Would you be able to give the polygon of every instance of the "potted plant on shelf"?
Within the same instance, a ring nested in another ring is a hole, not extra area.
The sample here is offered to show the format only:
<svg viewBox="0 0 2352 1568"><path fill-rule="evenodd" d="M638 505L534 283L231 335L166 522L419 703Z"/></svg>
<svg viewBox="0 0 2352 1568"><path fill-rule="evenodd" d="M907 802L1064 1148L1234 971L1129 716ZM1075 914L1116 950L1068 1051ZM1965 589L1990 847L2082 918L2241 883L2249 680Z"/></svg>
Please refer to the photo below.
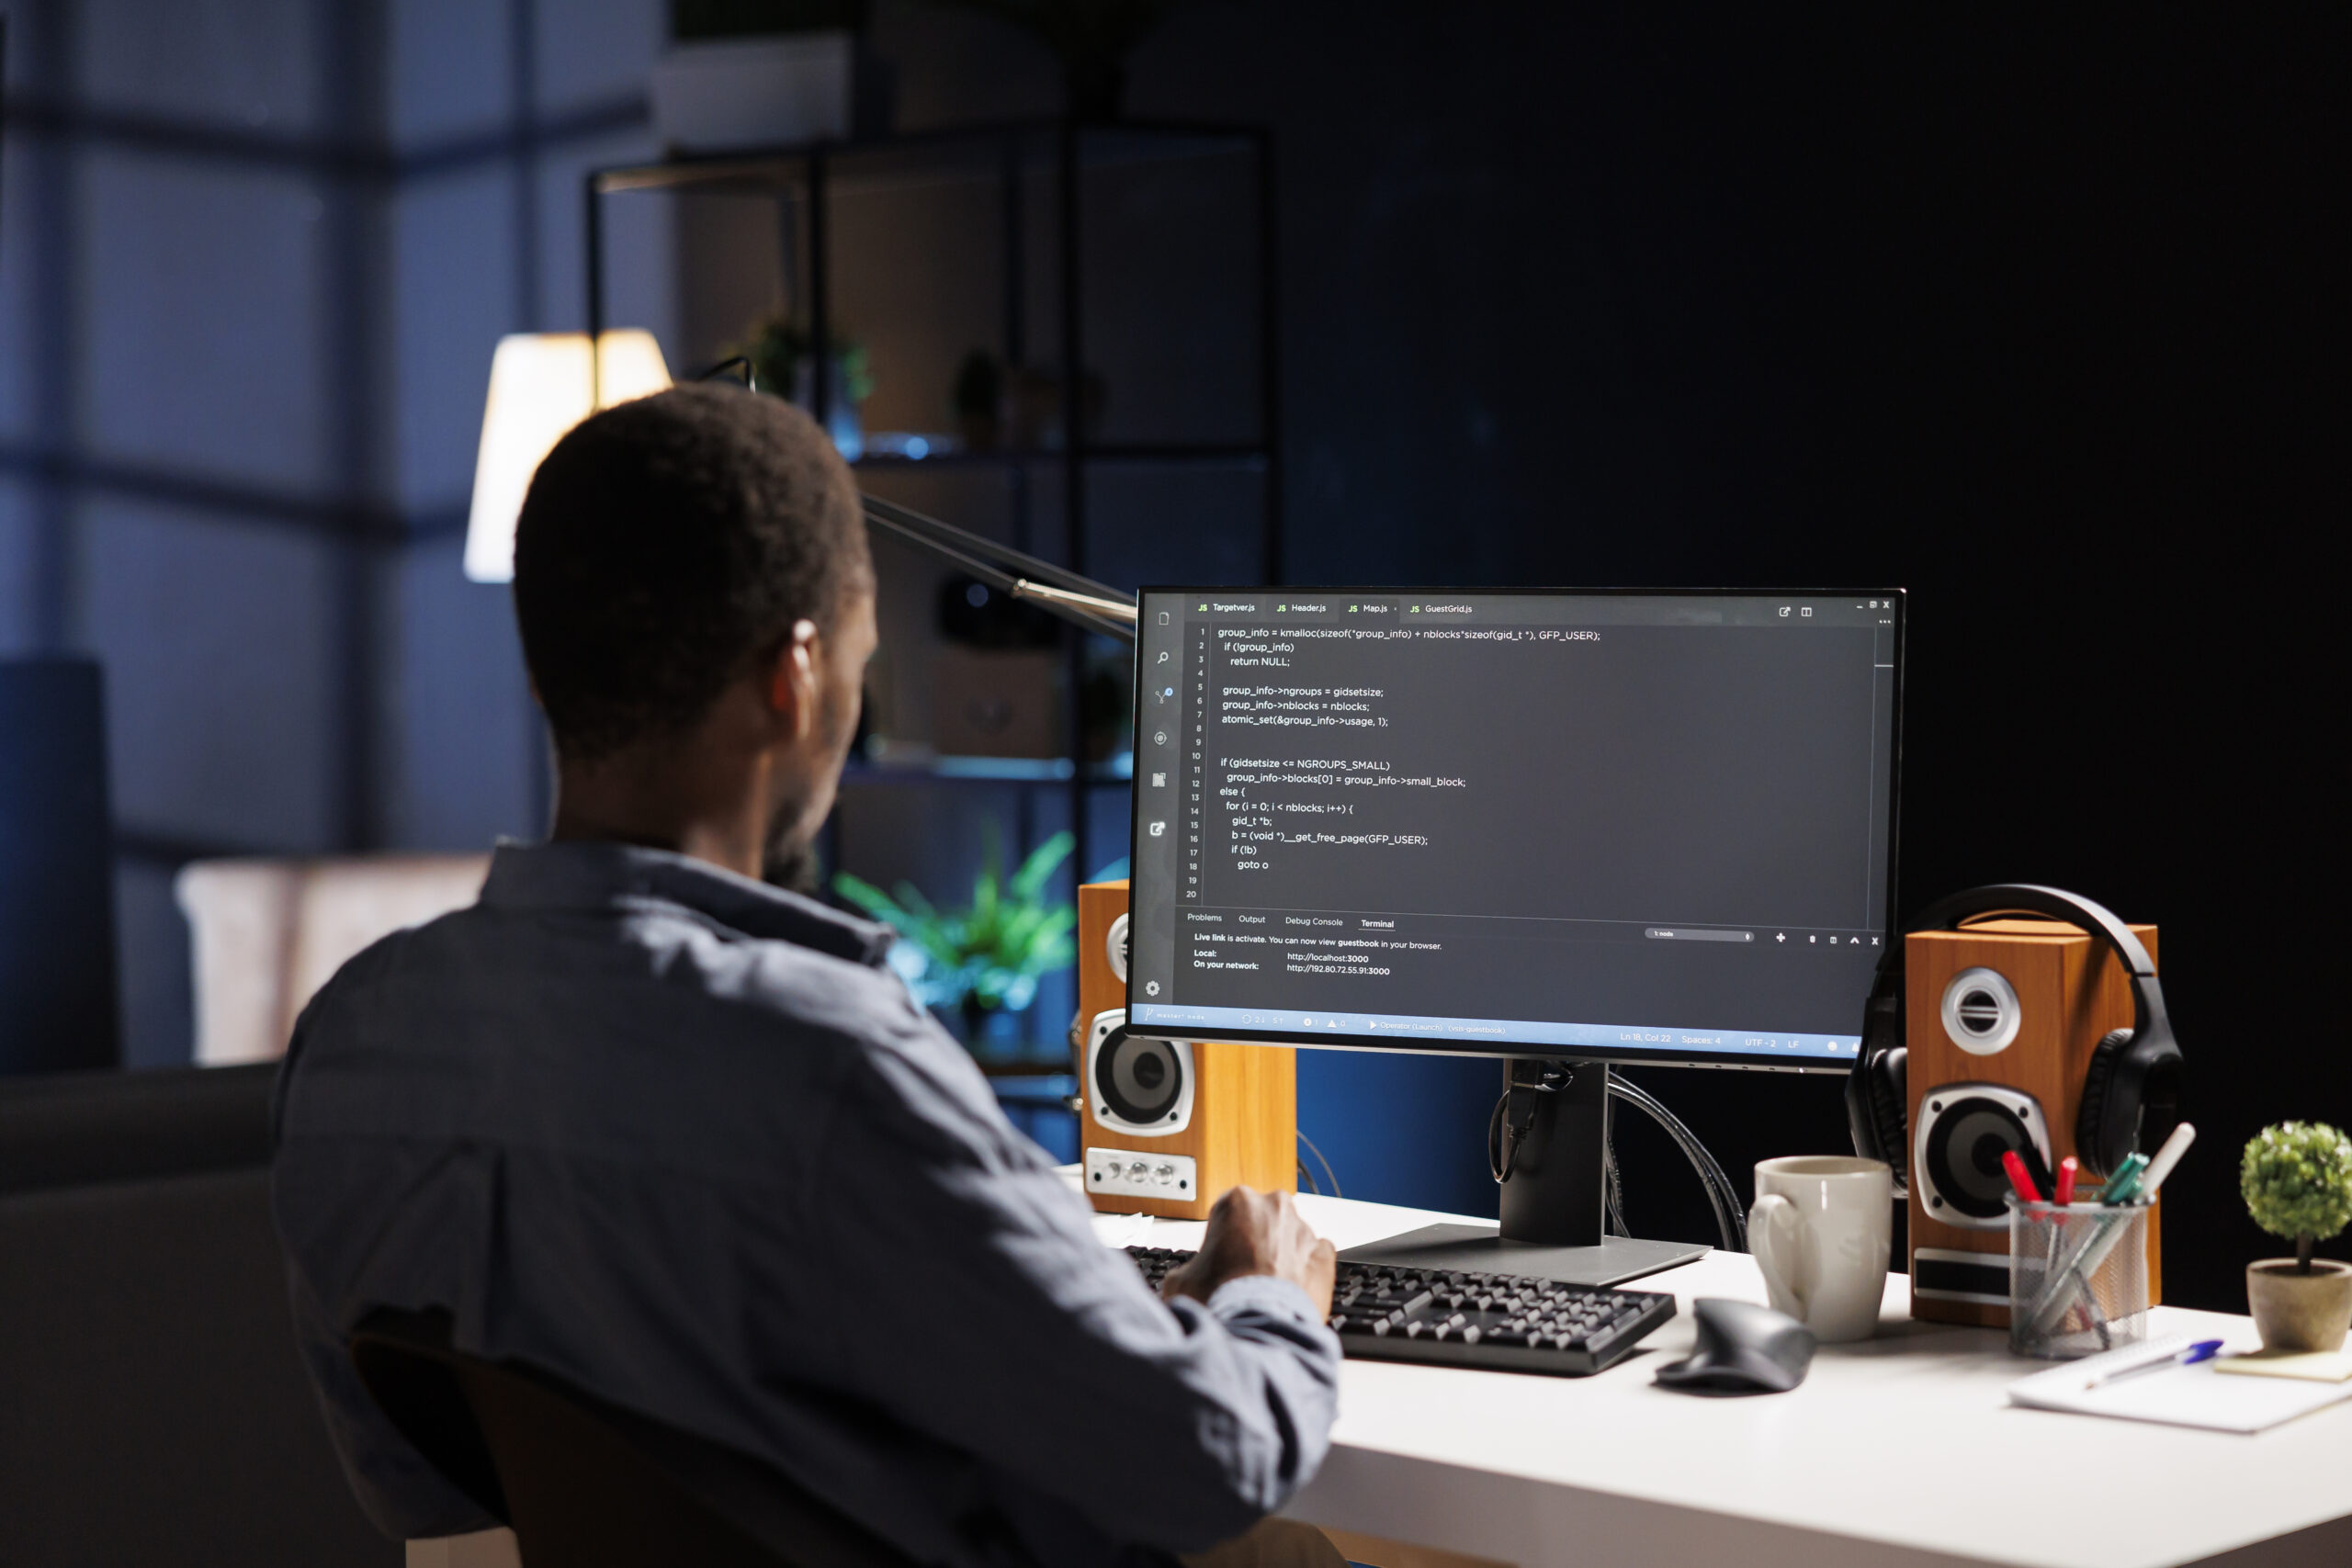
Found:
<svg viewBox="0 0 2352 1568"><path fill-rule="evenodd" d="M910 883L900 882L893 896L845 872L833 878L836 892L865 913L891 926L901 938L891 961L923 1004L956 1014L967 1045L977 1049L992 1043L994 1020L1008 1019L1031 1004L1040 977L1069 966L1075 955L1073 907L1046 898L1046 883L1075 846L1069 831L1057 832L1029 855L1008 880L1001 875L1001 840L990 830L969 906L942 912Z"/></svg>
<svg viewBox="0 0 2352 1568"><path fill-rule="evenodd" d="M988 453L997 450L1001 430L1001 411L1004 395L1005 376L1003 365L989 352L977 348L969 352L960 365L952 389L951 399L963 447L969 453Z"/></svg>
<svg viewBox="0 0 2352 1568"><path fill-rule="evenodd" d="M2246 1145L2241 1162L2241 1190L2253 1219L2267 1232L2294 1240L2297 1256L2250 1263L2247 1273L2249 1307L2266 1349L2331 1352L2341 1348L2352 1325L2352 1264L2313 1257L2315 1245L2339 1234L2352 1219L2352 1138L2328 1124L2289 1122L2267 1127Z"/></svg>
<svg viewBox="0 0 2352 1568"><path fill-rule="evenodd" d="M748 361L755 391L784 397L804 408L813 408L815 381L813 348L809 333L787 316L780 315L752 323L744 341L728 346L727 354ZM866 348L855 340L834 334L828 344L831 363L827 387L827 431L844 457L854 462L865 450L861 406L875 389Z"/></svg>

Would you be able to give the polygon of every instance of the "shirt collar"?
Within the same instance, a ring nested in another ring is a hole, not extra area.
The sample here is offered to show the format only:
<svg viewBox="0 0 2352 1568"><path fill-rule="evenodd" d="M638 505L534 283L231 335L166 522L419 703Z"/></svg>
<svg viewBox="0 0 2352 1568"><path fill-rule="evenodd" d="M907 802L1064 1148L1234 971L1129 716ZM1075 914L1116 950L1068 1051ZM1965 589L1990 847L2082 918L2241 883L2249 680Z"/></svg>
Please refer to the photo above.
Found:
<svg viewBox="0 0 2352 1568"><path fill-rule="evenodd" d="M502 840L496 848L481 899L488 907L594 908L629 898L650 898L684 906L755 938L785 941L837 957L875 966L882 965L895 937L888 927L844 914L810 898L750 879L698 859L670 852L611 841L569 840L530 844Z"/></svg>

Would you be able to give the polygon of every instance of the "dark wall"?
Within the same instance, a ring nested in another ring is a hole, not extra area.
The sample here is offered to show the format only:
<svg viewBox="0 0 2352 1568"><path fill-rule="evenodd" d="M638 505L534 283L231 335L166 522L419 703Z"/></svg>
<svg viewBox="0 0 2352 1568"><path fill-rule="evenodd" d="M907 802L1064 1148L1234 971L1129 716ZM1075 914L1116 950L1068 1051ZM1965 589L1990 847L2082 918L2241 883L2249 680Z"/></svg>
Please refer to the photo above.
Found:
<svg viewBox="0 0 2352 1568"><path fill-rule="evenodd" d="M1702 22L1645 6L1287 5L1187 13L1136 60L1136 109L1269 118L1280 128L1292 581L1905 585L1913 594L1901 873L1905 908L1973 883L2020 877L2077 888L2162 930L2163 968L2204 1139L2168 1193L2167 1280L2176 1300L2233 1307L2244 1261L2272 1251L2234 1199L2235 1151L2260 1123L2287 1116L2352 1120L2332 952L2342 864L2341 675L2326 548L2346 518L2346 126L2343 13L1753 13ZM1835 1081L1657 1072L1647 1077L1743 1177L1755 1157L1843 1144ZM1666 1144L1627 1134L1629 1203L1639 1230L1704 1236L1697 1191Z"/></svg>

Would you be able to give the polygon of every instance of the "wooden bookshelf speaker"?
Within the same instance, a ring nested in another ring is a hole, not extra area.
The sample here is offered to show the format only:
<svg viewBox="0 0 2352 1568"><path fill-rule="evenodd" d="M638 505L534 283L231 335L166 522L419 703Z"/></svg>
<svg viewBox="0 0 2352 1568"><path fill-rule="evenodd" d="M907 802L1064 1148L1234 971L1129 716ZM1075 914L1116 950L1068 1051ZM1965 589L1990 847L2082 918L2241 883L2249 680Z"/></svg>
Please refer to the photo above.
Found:
<svg viewBox="0 0 2352 1568"><path fill-rule="evenodd" d="M1083 885L1079 888L1079 1011L1073 1043L1080 1086L1080 1161L1090 1199L1099 1211L1204 1219L1214 1201L1234 1186L1296 1190L1295 1053L1292 1048L1212 1042L1109 1041L1125 1016L1129 883L1118 881Z"/></svg>
<svg viewBox="0 0 2352 1568"><path fill-rule="evenodd" d="M1914 931L1905 939L1905 1016L1910 1107L1906 1122L1913 1316L1926 1320L1996 1326L2008 1325L2009 1235L2002 1153L2014 1147L2051 1171L2075 1149L2077 1119L2094 1049L2109 1031L2132 1026L2135 1015L2128 974L2106 943L2068 924L2034 919L2001 919L1949 930ZM2147 1222L2150 1301L2160 1300L2158 1213ZM2158 946L2154 926L2130 927L2154 960Z"/></svg>

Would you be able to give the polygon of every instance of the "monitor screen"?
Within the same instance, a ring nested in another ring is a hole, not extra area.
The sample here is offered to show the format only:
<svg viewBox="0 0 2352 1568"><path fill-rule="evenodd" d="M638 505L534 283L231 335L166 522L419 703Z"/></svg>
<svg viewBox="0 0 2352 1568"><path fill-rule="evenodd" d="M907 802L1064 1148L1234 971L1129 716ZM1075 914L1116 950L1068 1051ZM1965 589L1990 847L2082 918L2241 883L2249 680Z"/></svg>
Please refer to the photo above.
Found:
<svg viewBox="0 0 2352 1568"><path fill-rule="evenodd" d="M1873 969L1890 939L1903 619L1901 592L1587 592L1151 588L1139 601L1128 1019L1136 1033L1295 1043L1815 1069L1852 1061Z"/></svg>

